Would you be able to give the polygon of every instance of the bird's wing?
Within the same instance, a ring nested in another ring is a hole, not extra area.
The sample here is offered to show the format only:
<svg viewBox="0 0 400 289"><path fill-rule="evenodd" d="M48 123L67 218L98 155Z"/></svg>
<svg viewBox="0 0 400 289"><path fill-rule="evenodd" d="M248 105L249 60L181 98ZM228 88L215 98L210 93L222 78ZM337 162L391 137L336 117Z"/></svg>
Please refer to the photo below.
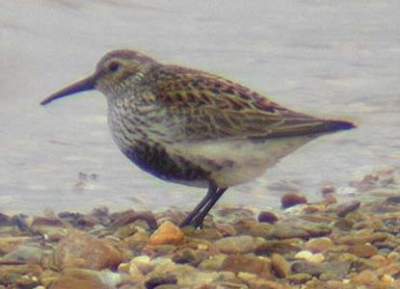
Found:
<svg viewBox="0 0 400 289"><path fill-rule="evenodd" d="M164 119L163 125L168 133L173 136L174 141L191 141L231 139L286 137L311 134L319 131L326 121L289 110L273 102L243 86L220 77L200 71L188 69L176 66L165 66L157 72L157 77L152 80L151 93L167 115Z"/></svg>

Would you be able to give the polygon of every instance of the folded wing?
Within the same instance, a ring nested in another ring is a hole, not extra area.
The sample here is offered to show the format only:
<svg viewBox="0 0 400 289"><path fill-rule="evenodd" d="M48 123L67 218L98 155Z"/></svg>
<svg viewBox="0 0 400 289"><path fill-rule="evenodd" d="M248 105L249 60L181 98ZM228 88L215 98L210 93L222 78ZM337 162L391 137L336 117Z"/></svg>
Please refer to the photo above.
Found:
<svg viewBox="0 0 400 289"><path fill-rule="evenodd" d="M245 87L218 76L203 72L175 66L164 66L157 72L159 76L153 83L151 94L159 96L156 101L168 116L161 124L176 142L206 141L236 139L261 139L299 136L326 133L352 128L352 123L320 119L287 109L269 100L255 92Z"/></svg>

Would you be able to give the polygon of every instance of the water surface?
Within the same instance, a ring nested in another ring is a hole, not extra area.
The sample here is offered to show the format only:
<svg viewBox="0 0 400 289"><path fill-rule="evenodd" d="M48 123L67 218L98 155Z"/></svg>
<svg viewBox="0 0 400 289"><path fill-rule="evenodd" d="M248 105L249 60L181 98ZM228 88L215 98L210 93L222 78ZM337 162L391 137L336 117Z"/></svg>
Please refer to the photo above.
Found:
<svg viewBox="0 0 400 289"><path fill-rule="evenodd" d="M33 213L48 208L56 210L86 210L102 205L118 209L133 207L143 209L163 209L173 206L190 209L203 196L202 190L166 183L146 174L130 164L111 141L106 122L106 103L104 97L95 91L64 99L45 108L38 105L41 99L67 84L91 73L100 57L109 50L120 48L138 49L164 62L180 64L210 71L240 82L295 110L326 117L335 117L355 121L359 129L319 138L285 159L255 182L230 189L220 204L238 204L261 208L279 205L279 196L289 190L299 190L312 199L318 199L321 186L328 183L344 189L351 181L382 167L400 168L400 21L398 0L362 1L355 0L336 2L306 0L302 1L140 1L105 0L91 1L22 1L0 2L0 139L0 211Z"/></svg>

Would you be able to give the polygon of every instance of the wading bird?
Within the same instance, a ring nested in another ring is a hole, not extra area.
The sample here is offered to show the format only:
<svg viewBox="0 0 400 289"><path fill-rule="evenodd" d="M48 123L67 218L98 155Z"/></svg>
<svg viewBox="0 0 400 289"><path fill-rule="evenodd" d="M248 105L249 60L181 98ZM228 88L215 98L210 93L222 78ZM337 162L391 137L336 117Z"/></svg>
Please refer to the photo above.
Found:
<svg viewBox="0 0 400 289"><path fill-rule="evenodd" d="M108 121L114 141L125 155L140 168L149 173L164 180L199 187L209 187L206 196L186 218L181 225L201 226L205 217L227 188L250 181L264 173L266 169L274 165L282 158L315 138L324 134L354 128L353 124L345 121L329 120L314 117L285 108L254 91L239 84L209 73L179 66L163 64L139 52L127 50L118 50L106 54L98 63L94 74L71 85L51 95L40 104L45 105L58 98L84 91L96 89L106 96L108 104Z"/></svg>

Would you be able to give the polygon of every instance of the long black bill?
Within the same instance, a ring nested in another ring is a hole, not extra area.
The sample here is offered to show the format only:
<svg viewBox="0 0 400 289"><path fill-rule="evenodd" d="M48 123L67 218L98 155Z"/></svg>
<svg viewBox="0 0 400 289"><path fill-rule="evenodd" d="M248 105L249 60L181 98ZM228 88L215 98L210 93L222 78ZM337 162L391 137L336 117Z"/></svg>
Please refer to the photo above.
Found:
<svg viewBox="0 0 400 289"><path fill-rule="evenodd" d="M88 77L70 85L59 91L51 95L40 103L41 105L45 105L59 98L77 93L84 91L91 90L95 88L96 75L93 75Z"/></svg>

